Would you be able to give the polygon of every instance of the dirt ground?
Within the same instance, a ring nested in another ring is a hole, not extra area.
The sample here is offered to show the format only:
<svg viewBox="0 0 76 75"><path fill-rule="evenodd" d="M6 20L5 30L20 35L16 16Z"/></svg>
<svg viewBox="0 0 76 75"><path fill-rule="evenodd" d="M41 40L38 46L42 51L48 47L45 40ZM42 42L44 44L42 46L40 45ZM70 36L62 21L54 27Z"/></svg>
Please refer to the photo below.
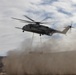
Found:
<svg viewBox="0 0 76 75"><path fill-rule="evenodd" d="M7 75L4 73L0 73L0 75Z"/></svg>

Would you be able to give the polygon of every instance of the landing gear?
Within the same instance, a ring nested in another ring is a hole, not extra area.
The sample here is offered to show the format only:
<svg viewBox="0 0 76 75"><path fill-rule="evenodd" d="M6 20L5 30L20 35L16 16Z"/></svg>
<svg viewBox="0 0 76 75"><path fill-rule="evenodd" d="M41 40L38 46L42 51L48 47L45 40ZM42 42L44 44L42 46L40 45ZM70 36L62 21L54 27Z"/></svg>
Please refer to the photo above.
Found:
<svg viewBox="0 0 76 75"><path fill-rule="evenodd" d="M24 30L23 31L24 33Z"/></svg>
<svg viewBox="0 0 76 75"><path fill-rule="evenodd" d="M40 36L42 35L41 33Z"/></svg>

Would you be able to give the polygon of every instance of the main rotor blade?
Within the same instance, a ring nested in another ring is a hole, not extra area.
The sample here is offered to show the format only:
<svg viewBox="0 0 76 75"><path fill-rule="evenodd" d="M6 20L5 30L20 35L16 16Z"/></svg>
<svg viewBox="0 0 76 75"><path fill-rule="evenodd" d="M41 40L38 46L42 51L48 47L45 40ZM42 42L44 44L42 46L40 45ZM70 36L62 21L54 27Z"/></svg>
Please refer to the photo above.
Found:
<svg viewBox="0 0 76 75"><path fill-rule="evenodd" d="M36 22L34 20L25 15L24 14L25 17L34 22Z"/></svg>
<svg viewBox="0 0 76 75"><path fill-rule="evenodd" d="M40 24L52 24L54 21L50 22L40 22Z"/></svg>
<svg viewBox="0 0 76 75"><path fill-rule="evenodd" d="M14 28L21 29L23 28L17 27Z"/></svg>
<svg viewBox="0 0 76 75"><path fill-rule="evenodd" d="M21 19L11 17L13 18L11 19L19 20L25 23L25 22L29 23L33 23L33 22Z"/></svg>
<svg viewBox="0 0 76 75"><path fill-rule="evenodd" d="M41 22L47 19L47 17L45 18L41 21L39 22Z"/></svg>

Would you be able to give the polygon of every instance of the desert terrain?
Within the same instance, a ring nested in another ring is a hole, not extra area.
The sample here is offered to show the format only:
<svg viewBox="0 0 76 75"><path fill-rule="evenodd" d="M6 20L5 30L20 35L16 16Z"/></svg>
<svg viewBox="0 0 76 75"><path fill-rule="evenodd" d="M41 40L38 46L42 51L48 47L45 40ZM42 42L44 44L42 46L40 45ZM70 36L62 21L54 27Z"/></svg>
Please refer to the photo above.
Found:
<svg viewBox="0 0 76 75"><path fill-rule="evenodd" d="M76 73L76 51L68 51L66 52L49 53L35 52L31 52L27 54L23 53L19 54L13 53L12 54L7 56L8 57L3 58L2 62L3 66L0 67L3 69L4 69L5 73L6 71L6 75L75 75ZM5 74L0 74L3 75ZM2 70L0 70L2 71L4 70Z"/></svg>

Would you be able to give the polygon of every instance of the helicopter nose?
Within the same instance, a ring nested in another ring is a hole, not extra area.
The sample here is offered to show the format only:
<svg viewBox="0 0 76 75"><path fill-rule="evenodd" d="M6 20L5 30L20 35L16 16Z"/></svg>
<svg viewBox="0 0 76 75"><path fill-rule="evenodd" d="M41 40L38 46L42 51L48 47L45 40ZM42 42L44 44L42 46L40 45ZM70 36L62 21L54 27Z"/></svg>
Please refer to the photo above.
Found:
<svg viewBox="0 0 76 75"><path fill-rule="evenodd" d="M26 26L23 26L23 28L24 30Z"/></svg>
<svg viewBox="0 0 76 75"><path fill-rule="evenodd" d="M25 30L25 26L24 25L22 29L24 33Z"/></svg>
<svg viewBox="0 0 76 75"><path fill-rule="evenodd" d="M22 30L25 30L25 26L23 26Z"/></svg>

